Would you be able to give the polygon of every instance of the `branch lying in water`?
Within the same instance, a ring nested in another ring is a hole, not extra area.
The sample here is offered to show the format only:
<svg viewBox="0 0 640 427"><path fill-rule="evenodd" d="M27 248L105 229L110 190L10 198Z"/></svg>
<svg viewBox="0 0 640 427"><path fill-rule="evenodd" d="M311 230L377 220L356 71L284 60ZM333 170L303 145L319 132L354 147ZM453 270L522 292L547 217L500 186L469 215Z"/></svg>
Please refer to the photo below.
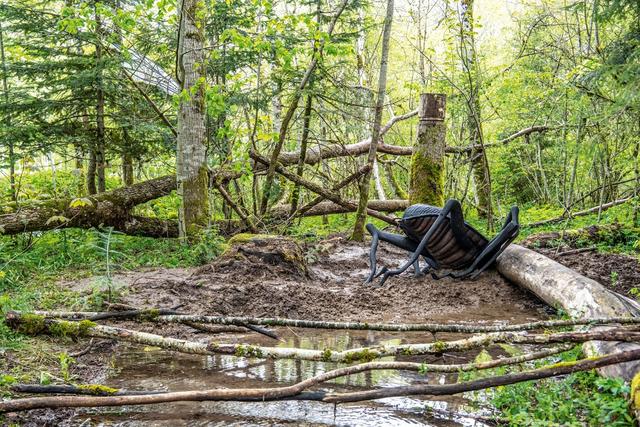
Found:
<svg viewBox="0 0 640 427"><path fill-rule="evenodd" d="M147 315L136 316L141 320L151 320L174 323L198 323L243 326L247 324L267 326L279 326L320 329L365 330L397 332L412 332L416 331L455 333L480 333L491 332L524 331L586 325L633 324L640 324L640 317L620 317L585 319L548 320L519 324L502 324L484 325L460 323L456 324L425 323L419 324L400 324L378 323L321 321L274 318L240 317L232 317L197 315L165 315L158 313L153 309L143 310ZM91 319L95 316L103 316L111 312L95 312L34 311L34 314L52 318L60 318L77 320L82 319Z"/></svg>
<svg viewBox="0 0 640 427"><path fill-rule="evenodd" d="M623 329L585 332L564 332L549 334L528 334L516 332L497 332L473 336L458 340L426 343L372 346L341 351L259 346L254 345L211 342L206 343L185 340L110 326L98 325L88 320L83 320L79 322L53 319L47 319L42 316L9 312L6 316L6 323L17 331L31 335L46 334L57 336L110 338L163 348L169 350L192 354L210 355L215 354L226 354L250 358L290 359L346 363L365 362L388 356L438 354L451 351L461 351L484 347L499 343L526 344L580 343L593 340L606 341L640 342L640 332Z"/></svg>
<svg viewBox="0 0 640 427"><path fill-rule="evenodd" d="M58 396L17 399L0 403L0 413L20 411L42 408L120 406L153 404L180 401L264 401L293 399L300 400L318 400L330 403L352 402L396 396L421 395L450 395L539 379L548 378L640 359L640 350L630 350L597 358L556 364L544 368L453 384L434 385L424 384L347 393L304 392L309 388L332 379L375 369L408 369L415 370L414 365L422 365L410 363L410 367L406 366L408 362L374 362L337 369L311 378L290 386L259 389L217 389L197 391L171 392L155 394L115 396ZM474 364L476 369L480 364Z"/></svg>

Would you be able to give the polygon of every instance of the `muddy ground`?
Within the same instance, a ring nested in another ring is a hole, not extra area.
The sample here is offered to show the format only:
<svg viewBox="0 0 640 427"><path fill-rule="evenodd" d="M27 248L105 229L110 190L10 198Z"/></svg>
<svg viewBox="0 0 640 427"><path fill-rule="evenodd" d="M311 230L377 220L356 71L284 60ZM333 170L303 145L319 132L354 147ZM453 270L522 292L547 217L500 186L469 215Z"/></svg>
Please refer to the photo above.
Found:
<svg viewBox="0 0 640 427"><path fill-rule="evenodd" d="M585 247L577 242L570 239L559 241L542 238L545 234L531 236L525 241L524 245L600 283L607 288L632 298L638 298L638 290L640 290L640 260L636 257L624 254L608 253L600 253L592 246ZM585 250L594 249L583 252L575 253L575 250Z"/></svg>
<svg viewBox="0 0 640 427"><path fill-rule="evenodd" d="M340 235L316 244L302 247L286 239L257 239L232 246L230 251L210 264L189 270L161 270L128 272L117 276L115 280L123 290L122 302L133 306L180 307L181 312L328 320L395 321L454 319L487 320L521 318L528 313L535 317L542 304L528 293L509 283L494 270L485 272L476 280L433 279L429 276L414 278L411 268L401 276L390 278L383 287L362 284L369 273L368 245L351 242ZM385 244L378 252L379 262L390 267L400 265L409 254Z"/></svg>
<svg viewBox="0 0 640 427"><path fill-rule="evenodd" d="M369 271L368 245L350 242L343 236L335 236L318 243L301 245L286 239L260 238L236 242L227 253L208 264L194 269L160 269L124 272L115 276L114 281L121 303L137 307L178 307L181 312L240 316L277 317L324 320L349 320L375 322L460 321L497 321L524 322L547 316L550 310L534 296L509 283L494 270L487 271L473 281L448 279L434 280L428 276L415 278L410 270L398 277L393 277L382 287L362 284ZM639 283L640 270L637 259L620 255L607 255L590 252L572 255L559 255L557 248L535 248L541 252L620 292L627 291ZM109 341L96 341L91 352L78 357L72 372L79 382L107 382L109 359L120 345ZM79 413L71 410L39 411L10 418L27 425L77 425ZM381 245L378 254L379 263L391 267L401 264L409 254L388 245ZM161 334L199 340L208 338L182 326L165 324ZM94 278L60 285L88 293L95 285ZM127 326L151 332L159 332L155 325L144 326L133 323ZM72 346L68 352L81 350L88 343L82 342ZM617 281L612 286L612 271L616 271Z"/></svg>

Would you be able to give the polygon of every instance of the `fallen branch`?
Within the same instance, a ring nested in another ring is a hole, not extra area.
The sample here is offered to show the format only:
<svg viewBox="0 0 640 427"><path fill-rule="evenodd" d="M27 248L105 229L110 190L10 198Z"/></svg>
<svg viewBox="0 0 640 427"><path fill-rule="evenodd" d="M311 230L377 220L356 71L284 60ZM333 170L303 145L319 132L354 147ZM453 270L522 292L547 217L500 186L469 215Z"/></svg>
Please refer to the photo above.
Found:
<svg viewBox="0 0 640 427"><path fill-rule="evenodd" d="M427 323L411 324L375 323L353 322L320 321L293 319L248 317L233 317L198 315L155 315L152 320L173 323L182 323L186 322L223 325L243 326L247 324L267 326L278 326L300 328L346 330L364 330L394 332L471 333L504 332L527 331L543 329L561 328L575 326L618 325L640 325L640 317L626 317L586 318L538 321L519 324L504 324L484 325L459 323L455 324ZM107 314L109 313L90 312L34 311L33 314L50 318L57 318L74 320L89 319L100 314Z"/></svg>
<svg viewBox="0 0 640 427"><path fill-rule="evenodd" d="M554 223L560 222L567 219L570 219L581 216L586 216L601 211L608 210L608 209L625 203L633 199L633 197L628 197L621 199L617 200L598 206L577 212L573 213L566 213L558 217L553 218L532 223L523 226L528 227L537 227Z"/></svg>
<svg viewBox="0 0 640 427"><path fill-rule="evenodd" d="M323 400L324 402L337 403L353 402L399 396L424 395L435 396L459 394L465 392L474 391L528 381L560 376L582 371L588 371L598 368L636 360L640 360L640 350L636 349L608 355L593 359L586 359L575 362L564 362L548 367L519 373L509 374L453 384L434 385L424 384L401 387L393 387L361 392L328 394Z"/></svg>
<svg viewBox="0 0 640 427"><path fill-rule="evenodd" d="M437 354L453 351L463 351L500 343L521 344L581 343L594 340L632 342L640 342L640 332L621 329L615 330L584 332L564 332L552 334L526 334L510 332L496 332L453 341L438 341L431 343L409 344L365 347L340 351L258 346L247 344L236 344L212 342L202 343L168 337L111 326L98 325L89 321L76 322L50 319L34 315L22 316L14 311L6 314L6 323L18 332L34 335L39 334L47 334L59 336L108 338L137 343L185 353L205 355L222 354L234 355L239 357L258 358L289 359L347 363L369 361L388 356Z"/></svg>
<svg viewBox="0 0 640 427"><path fill-rule="evenodd" d="M560 256L565 256L583 253L596 251L598 247L589 247L585 248L582 248L569 250L561 252L556 255Z"/></svg>
<svg viewBox="0 0 640 427"><path fill-rule="evenodd" d="M531 127L523 129L499 141L480 145L467 146L463 147L447 147L445 152L452 153L468 153L472 152L476 150L488 148L503 145L505 145L513 140L524 136L526 137L533 133L539 133L554 129L547 126L531 126Z"/></svg>
<svg viewBox="0 0 640 427"><path fill-rule="evenodd" d="M298 175L289 171L278 163L274 170L289 180L306 188L311 191L322 196L327 199L347 209L357 210L357 204L348 201L344 201L338 194L330 190L326 190L321 186L298 176ZM382 220L392 225L396 225L396 219L369 208L368 208L367 211L369 215ZM254 160L266 165L270 164L268 160L254 151L250 151L250 155Z"/></svg>
<svg viewBox="0 0 640 427"><path fill-rule="evenodd" d="M305 205L305 210L300 209L295 216L305 216L303 217L343 213L355 212L355 209L329 201L324 202L320 202L307 209ZM397 212L406 209L409 205L409 200L368 200L367 207L378 212ZM289 205L280 205L271 210L271 215L275 218L287 217L290 207ZM355 206L355 201L349 200L346 202Z"/></svg>
<svg viewBox="0 0 640 427"><path fill-rule="evenodd" d="M383 362L369 363L342 368L324 373L290 386L274 388L229 390L225 389L173 392L145 395L123 396L61 396L18 399L0 403L0 413L20 411L42 408L121 406L126 405L140 405L184 401L265 401L289 399L303 400L317 400L333 403L349 402L375 399L394 396L419 395L449 395L538 379L546 378L594 369L600 367L640 359L640 350L633 350L602 357L574 362L566 362L544 368L454 384L434 385L416 385L350 393L335 393L329 394L321 392L303 394L305 390L318 384L337 378L375 369L407 369L401 366L407 362Z"/></svg>
<svg viewBox="0 0 640 427"><path fill-rule="evenodd" d="M117 396L140 395L156 394L165 393L162 391L134 391L122 390L98 384L70 385L51 385L29 384L15 384L10 387L11 391L15 393L36 394L67 394L80 395L103 396Z"/></svg>
<svg viewBox="0 0 640 427"><path fill-rule="evenodd" d="M372 139L369 137L357 143L345 145L335 144L327 146L319 146L308 149L305 158L305 163L311 165L318 163L322 160L330 158L356 156L367 153ZM413 147L407 147L388 145L380 141L377 151L382 153L396 155L411 155L413 151ZM384 136L395 124L401 121L406 120L417 115L418 111L417 109L399 116L396 116L387 122L380 132L380 137ZM294 165L298 163L300 156L300 151L279 153L278 161L281 165L286 166ZM267 168L258 162L254 166L256 171L260 171Z"/></svg>
<svg viewBox="0 0 640 427"><path fill-rule="evenodd" d="M325 146L318 146L307 150L305 159L305 163L311 165L316 164L323 160L340 157L353 157L362 155L368 153L371 141L371 137L356 143L344 145L336 144ZM517 138L537 132L543 132L553 128L545 126L534 126L521 130L500 141L484 144L484 148L504 145ZM414 146L401 146L386 144L380 141L376 152L399 156L409 156L413 154ZM277 162L284 166L290 166L296 164L299 160L301 151L281 152ZM408 119L417 115L417 109L410 112L393 118L381 129L380 137L384 136L397 122ZM444 152L457 154L470 152L479 148L478 146L466 146L464 147L446 147ZM266 167L257 163L255 165L255 171L262 171Z"/></svg>

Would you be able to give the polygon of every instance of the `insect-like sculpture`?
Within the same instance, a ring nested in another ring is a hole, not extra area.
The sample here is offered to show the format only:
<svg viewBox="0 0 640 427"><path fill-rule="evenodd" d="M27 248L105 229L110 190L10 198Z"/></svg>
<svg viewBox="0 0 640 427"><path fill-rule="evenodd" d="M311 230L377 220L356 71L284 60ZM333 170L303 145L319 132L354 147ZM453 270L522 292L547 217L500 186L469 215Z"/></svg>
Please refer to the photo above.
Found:
<svg viewBox="0 0 640 427"><path fill-rule="evenodd" d="M371 272L365 283L369 283L382 274L380 285L384 284L388 277L401 274L413 264L416 277L425 274L431 270L431 275L436 279L449 276L456 278L474 278L491 265L502 251L517 237L519 230L518 215L519 211L516 206L512 207L500 232L494 239L490 241L464 221L461 206L457 200L450 199L443 208L420 204L408 207L398 225L407 236L380 231L372 224L367 224L367 229L372 236L372 241L370 253ZM412 253L408 261L399 268L391 270L384 266L377 272L376 251L380 240L393 244ZM421 255L427 264L424 270L420 268L419 259Z"/></svg>

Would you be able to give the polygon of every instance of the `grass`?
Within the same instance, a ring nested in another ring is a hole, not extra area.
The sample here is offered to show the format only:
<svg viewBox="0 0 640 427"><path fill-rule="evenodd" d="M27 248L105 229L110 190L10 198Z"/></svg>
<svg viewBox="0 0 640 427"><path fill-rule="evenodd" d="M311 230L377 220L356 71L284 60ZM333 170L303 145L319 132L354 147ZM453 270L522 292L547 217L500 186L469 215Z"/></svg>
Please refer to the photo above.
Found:
<svg viewBox="0 0 640 427"><path fill-rule="evenodd" d="M629 411L629 386L621 379L602 378L594 370L572 374L560 379L554 378L525 382L472 393L472 397L475 402L484 404L489 403L496 409L497 415L511 426L634 426L635 422ZM583 357L579 345L572 350L534 363L525 364L529 369L563 361L574 361ZM469 373L461 375L461 379L470 380L482 376L498 375L507 373L516 369L504 367L478 373ZM481 353L480 357L486 357L486 353Z"/></svg>

